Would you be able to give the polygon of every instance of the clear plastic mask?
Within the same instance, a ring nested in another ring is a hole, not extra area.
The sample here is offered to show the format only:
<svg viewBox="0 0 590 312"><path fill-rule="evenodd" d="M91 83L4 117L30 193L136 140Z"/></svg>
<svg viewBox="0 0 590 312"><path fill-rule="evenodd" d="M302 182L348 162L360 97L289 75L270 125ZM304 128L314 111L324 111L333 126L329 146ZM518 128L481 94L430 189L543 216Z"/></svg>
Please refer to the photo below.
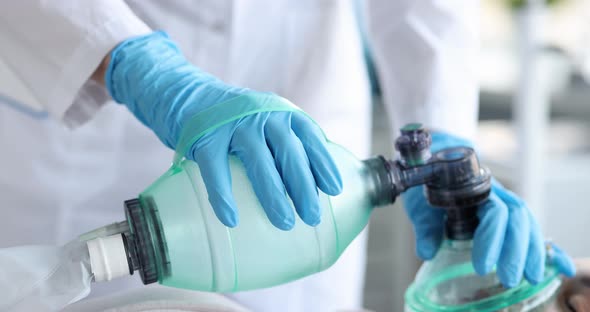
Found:
<svg viewBox="0 0 590 312"><path fill-rule="evenodd" d="M407 290L405 296L405 312L460 312L475 311L528 312L545 311L554 301L561 282L557 272L552 266L547 266L544 280L535 286L523 280L518 286L508 289L503 287L494 272L484 276L478 275L474 270L471 260L471 241L456 241L446 240L434 259L423 264L414 281Z"/></svg>

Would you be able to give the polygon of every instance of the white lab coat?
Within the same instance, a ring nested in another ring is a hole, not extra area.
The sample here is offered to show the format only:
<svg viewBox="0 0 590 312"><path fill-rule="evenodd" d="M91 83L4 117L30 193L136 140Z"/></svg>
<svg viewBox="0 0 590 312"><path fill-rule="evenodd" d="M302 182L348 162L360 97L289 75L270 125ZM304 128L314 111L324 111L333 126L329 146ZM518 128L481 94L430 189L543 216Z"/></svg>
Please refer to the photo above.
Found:
<svg viewBox="0 0 590 312"><path fill-rule="evenodd" d="M166 170L173 153L166 148L122 106L110 101L104 89L88 79L103 57L122 40L158 29L166 30L194 64L230 83L264 91L273 91L289 99L307 111L322 127L330 139L345 146L360 157L368 156L370 128L370 97L359 34L355 24L352 2L345 0L253 0L150 1L144 0L58 1L23 0L0 2L0 62L5 65L3 78L12 88L0 92L46 110L50 117L37 114L35 118L0 103L0 193L4 214L0 221L0 246L63 242L80 233L123 218L122 201L133 197ZM468 137L473 137L477 112L477 94L474 71L476 5L462 1L371 0L367 2L370 35L386 104L395 126L413 120ZM325 272L274 288L231 295L253 311L332 311L338 308L355 308L361 305L365 258L365 233L349 247L338 263Z"/></svg>

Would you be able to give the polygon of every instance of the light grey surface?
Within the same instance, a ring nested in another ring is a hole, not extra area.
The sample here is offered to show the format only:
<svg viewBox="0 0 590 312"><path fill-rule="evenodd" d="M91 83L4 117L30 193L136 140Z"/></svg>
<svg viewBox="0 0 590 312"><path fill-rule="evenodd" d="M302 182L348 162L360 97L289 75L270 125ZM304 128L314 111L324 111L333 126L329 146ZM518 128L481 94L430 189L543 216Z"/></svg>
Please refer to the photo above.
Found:
<svg viewBox="0 0 590 312"><path fill-rule="evenodd" d="M98 298L80 301L69 306L61 312L124 312L147 311L204 311L227 312L249 312L249 310L221 294L178 289L152 284L152 285L124 291Z"/></svg>

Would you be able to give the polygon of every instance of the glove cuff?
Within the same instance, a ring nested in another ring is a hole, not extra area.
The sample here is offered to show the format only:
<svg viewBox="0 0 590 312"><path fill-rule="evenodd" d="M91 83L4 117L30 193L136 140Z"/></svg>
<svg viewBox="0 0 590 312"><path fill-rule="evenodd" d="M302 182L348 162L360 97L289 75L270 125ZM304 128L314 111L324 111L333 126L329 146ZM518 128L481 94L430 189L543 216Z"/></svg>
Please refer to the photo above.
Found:
<svg viewBox="0 0 590 312"><path fill-rule="evenodd" d="M176 45L170 40L168 34L162 31L158 31L149 34L130 38L117 45L110 53L110 60L104 79L106 88L111 96L117 103L124 104L126 99L125 93L119 86L120 82L119 80L122 73L118 71L120 69L119 64L125 66L125 62L130 61L130 56L139 57L141 56L138 54L147 54L145 53L140 53L143 46L150 42L159 41L165 41L176 53L180 54L180 51Z"/></svg>
<svg viewBox="0 0 590 312"><path fill-rule="evenodd" d="M146 35L128 39L117 46L111 53L111 59L105 77L106 87L114 100L119 103L123 104L145 125L152 129L164 144L171 148L175 148L179 137L184 116L181 112L190 97L195 97L196 90L200 90L201 97L220 98L225 94L229 92L230 88L214 77L202 71L187 61L175 43L163 32L156 32ZM203 110L209 101L195 100L191 101L193 110Z"/></svg>
<svg viewBox="0 0 590 312"><path fill-rule="evenodd" d="M444 132L436 131L431 131L432 144L430 150L431 148L431 153L435 153L439 151L447 148L460 147L467 147L474 148L474 144L470 141L463 138L452 135Z"/></svg>

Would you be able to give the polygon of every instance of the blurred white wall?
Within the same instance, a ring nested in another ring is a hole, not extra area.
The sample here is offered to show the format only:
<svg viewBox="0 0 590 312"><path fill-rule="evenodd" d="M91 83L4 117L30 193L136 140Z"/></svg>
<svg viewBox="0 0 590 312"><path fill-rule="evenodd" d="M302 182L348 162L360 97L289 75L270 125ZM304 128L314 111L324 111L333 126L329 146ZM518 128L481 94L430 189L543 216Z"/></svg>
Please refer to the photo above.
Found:
<svg viewBox="0 0 590 312"><path fill-rule="evenodd" d="M503 182L520 190L523 177L518 175L518 168L527 165L521 155L528 152L527 147L529 142L519 143L518 138L522 136L523 127L527 127L532 139L540 142L538 153L541 161L533 173L536 177L530 183L538 184L530 202L542 225L546 236L558 243L574 256L590 256L590 243L583 239L587 232L586 228L590 223L590 210L586 196L590 191L590 88L587 83L575 79L577 73L585 72L590 62L590 0L564 0L541 11L539 15L541 22L535 31L539 36L537 49L523 57L519 55L523 40L522 29L518 29L522 12L510 10L505 1L488 0L483 2L481 23L482 47L480 58L481 104L481 118L478 144L482 150L483 160ZM535 58L535 62L530 62L535 68L522 76L522 62ZM523 93L522 87L530 88L526 105L515 96ZM534 119L526 125L520 124L527 118L526 114L535 114Z"/></svg>

